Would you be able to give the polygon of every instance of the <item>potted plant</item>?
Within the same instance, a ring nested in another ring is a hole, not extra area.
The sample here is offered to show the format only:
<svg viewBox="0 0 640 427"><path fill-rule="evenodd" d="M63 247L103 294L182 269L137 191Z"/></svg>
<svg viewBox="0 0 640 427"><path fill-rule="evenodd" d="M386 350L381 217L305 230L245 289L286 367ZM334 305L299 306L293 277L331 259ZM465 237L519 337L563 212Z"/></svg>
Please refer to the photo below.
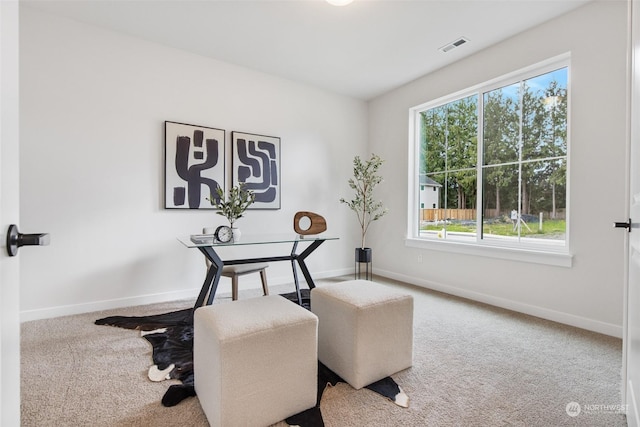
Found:
<svg viewBox="0 0 640 427"><path fill-rule="evenodd" d="M361 227L361 246L355 250L356 262L371 262L372 255L371 248L366 248L365 241L367 232L371 223L379 219L387 213L388 209L384 207L382 201L376 201L373 196L373 192L376 186L382 182L382 177L378 174L378 170L385 161L377 155L373 153L369 160L362 161L359 156L355 156L353 163L353 177L348 182L350 187L354 190L355 194L353 199L347 200L341 197L340 202L345 204L356 213L359 222Z"/></svg>
<svg viewBox="0 0 640 427"><path fill-rule="evenodd" d="M239 229L235 227L235 223L238 219L243 217L243 214L246 210L255 200L255 193L244 188L244 183L239 183L238 185L231 187L226 198L223 190L219 185L216 189L217 197L210 196L208 199L218 210L217 214L226 217L233 232L233 237L234 241L239 240L240 234Z"/></svg>

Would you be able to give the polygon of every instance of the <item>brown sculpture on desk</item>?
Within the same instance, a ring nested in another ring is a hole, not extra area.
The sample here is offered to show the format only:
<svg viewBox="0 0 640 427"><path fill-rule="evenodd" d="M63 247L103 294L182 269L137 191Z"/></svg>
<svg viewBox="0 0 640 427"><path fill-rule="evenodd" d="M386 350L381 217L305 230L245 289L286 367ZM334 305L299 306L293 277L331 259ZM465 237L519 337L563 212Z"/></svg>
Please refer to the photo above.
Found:
<svg viewBox="0 0 640 427"><path fill-rule="evenodd" d="M295 214L294 219L294 224L293 224L295 232L301 236L308 235L313 235L321 233L327 230L327 227L325 218L315 213L306 211L300 211ZM300 221L304 218L308 218L310 222L309 227L305 229L301 228Z"/></svg>

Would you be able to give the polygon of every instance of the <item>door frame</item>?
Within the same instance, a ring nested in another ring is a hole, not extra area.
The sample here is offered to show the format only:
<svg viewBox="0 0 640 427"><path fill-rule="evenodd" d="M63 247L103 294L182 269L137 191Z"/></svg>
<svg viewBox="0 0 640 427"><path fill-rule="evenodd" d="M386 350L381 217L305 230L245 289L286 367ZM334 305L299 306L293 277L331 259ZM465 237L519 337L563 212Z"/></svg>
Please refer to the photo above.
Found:
<svg viewBox="0 0 640 427"><path fill-rule="evenodd" d="M0 426L20 426L20 336L19 301L19 260L15 257L9 257L6 248L6 234L10 223L18 224L19 216L19 31L19 0L0 0L0 228L0 315Z"/></svg>
<svg viewBox="0 0 640 427"><path fill-rule="evenodd" d="M632 191L636 190L632 184L632 173L640 167L640 162L634 162L632 155L640 150L640 116L635 112L640 109L640 58L636 52L640 49L640 4L635 0L629 0L628 5L627 44L627 74L627 137L626 156L627 160L625 181L626 191L625 210L630 221L632 214ZM625 239L623 310L622 363L621 378L621 403L625 405L628 427L640 427L640 420L638 414L639 407L637 400L640 396L635 396L631 384L631 373L629 369L629 364L632 357L635 361L640 355L632 355L631 352L634 347L631 342L634 332L630 327L630 314L640 308L640 301L634 302L629 298L632 284L630 270L632 263L629 258L632 254L630 237L627 232ZM630 233L634 228L636 233L640 233L636 223L630 225Z"/></svg>

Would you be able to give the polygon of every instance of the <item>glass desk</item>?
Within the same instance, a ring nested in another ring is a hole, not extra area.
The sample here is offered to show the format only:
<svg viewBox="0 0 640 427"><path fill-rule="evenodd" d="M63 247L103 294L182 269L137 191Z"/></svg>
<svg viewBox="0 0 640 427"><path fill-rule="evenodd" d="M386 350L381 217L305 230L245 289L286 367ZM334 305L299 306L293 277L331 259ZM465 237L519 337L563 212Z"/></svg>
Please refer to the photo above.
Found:
<svg viewBox="0 0 640 427"><path fill-rule="evenodd" d="M210 305L213 301L221 275L223 266L280 261L291 261L298 303L302 306L302 300L296 266L297 263L310 289L316 287L305 263L305 259L323 243L328 240L338 240L338 237L320 235L302 236L292 233L286 234L269 234L243 235L240 241L224 243L217 242L212 235L195 235L178 237L179 241L188 248L198 248L211 263L206 275L203 285L194 308L197 308L205 304ZM292 243L292 248L289 254L283 255L241 259L222 260L216 251L217 248L226 247L238 247L256 245L283 244L281 243ZM297 253L299 243L309 244L302 252Z"/></svg>

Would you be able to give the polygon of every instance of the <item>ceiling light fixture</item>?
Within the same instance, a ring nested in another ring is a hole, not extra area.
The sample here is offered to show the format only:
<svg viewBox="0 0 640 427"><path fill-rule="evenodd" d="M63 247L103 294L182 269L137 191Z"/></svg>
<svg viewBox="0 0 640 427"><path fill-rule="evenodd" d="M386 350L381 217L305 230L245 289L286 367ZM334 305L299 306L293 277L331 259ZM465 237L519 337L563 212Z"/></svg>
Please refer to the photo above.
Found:
<svg viewBox="0 0 640 427"><path fill-rule="evenodd" d="M336 6L344 6L349 4L353 2L353 0L325 0L330 4Z"/></svg>

